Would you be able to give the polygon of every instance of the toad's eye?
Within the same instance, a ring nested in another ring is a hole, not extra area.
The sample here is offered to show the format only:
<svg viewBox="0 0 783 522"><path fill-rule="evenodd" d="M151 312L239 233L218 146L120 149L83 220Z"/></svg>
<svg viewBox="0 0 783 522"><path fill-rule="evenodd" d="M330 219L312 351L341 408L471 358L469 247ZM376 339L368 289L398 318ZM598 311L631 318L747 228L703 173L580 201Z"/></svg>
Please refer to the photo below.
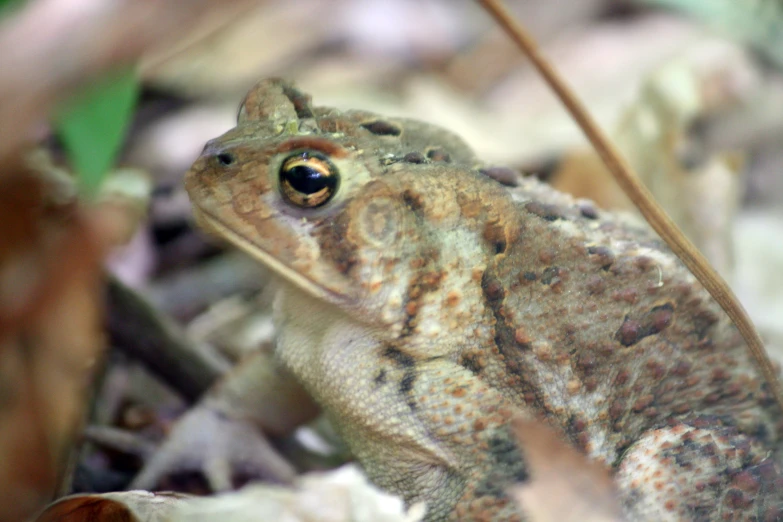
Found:
<svg viewBox="0 0 783 522"><path fill-rule="evenodd" d="M328 202L336 192L339 184L339 174L337 169L325 155L317 152L307 151L296 153L288 157L283 161L279 171L280 190L284 198L293 205L303 208L316 208Z"/></svg>

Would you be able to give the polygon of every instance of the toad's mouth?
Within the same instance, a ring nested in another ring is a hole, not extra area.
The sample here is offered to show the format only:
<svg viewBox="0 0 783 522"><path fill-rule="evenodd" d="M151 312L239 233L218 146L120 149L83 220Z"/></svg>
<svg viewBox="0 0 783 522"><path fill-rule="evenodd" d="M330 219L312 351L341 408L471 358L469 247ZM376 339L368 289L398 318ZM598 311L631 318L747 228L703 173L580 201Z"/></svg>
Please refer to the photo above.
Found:
<svg viewBox="0 0 783 522"><path fill-rule="evenodd" d="M215 235L228 241L270 269L283 280L292 284L299 289L319 299L333 303L346 303L347 297L319 284L298 272L266 251L259 245L246 239L225 224L218 218L194 204L192 213L202 228Z"/></svg>

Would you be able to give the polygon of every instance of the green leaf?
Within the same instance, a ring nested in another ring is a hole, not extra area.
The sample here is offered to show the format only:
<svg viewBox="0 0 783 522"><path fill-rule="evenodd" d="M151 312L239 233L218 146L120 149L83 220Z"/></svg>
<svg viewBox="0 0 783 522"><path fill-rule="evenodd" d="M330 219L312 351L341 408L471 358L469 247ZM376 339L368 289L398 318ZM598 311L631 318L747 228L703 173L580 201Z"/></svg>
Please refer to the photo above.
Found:
<svg viewBox="0 0 783 522"><path fill-rule="evenodd" d="M92 198L97 192L103 179L114 164L133 114L139 91L139 81L133 69L127 69L108 76L90 86L63 107L55 116L55 128L65 147L72 167L77 172L81 193Z"/></svg>
<svg viewBox="0 0 783 522"><path fill-rule="evenodd" d="M23 4L25 0L0 0L0 17L2 17L13 13L15 9Z"/></svg>

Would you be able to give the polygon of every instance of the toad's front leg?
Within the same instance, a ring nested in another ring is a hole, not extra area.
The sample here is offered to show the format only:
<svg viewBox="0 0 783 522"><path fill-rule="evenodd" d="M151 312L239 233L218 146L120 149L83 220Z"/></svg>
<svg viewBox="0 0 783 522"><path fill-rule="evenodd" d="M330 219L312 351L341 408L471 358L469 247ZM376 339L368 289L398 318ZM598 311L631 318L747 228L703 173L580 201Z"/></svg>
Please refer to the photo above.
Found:
<svg viewBox="0 0 783 522"><path fill-rule="evenodd" d="M247 357L219 382L190 410L177 423L167 439L159 449L148 461L132 483L132 488L153 489L164 476L183 471L201 471L212 489L216 491L231 489L234 475L240 474L282 482L291 481L295 475L294 468L265 440L265 435L283 436L292 433L297 427L314 418L319 410L310 397L290 374L278 365L271 352L259 351Z"/></svg>

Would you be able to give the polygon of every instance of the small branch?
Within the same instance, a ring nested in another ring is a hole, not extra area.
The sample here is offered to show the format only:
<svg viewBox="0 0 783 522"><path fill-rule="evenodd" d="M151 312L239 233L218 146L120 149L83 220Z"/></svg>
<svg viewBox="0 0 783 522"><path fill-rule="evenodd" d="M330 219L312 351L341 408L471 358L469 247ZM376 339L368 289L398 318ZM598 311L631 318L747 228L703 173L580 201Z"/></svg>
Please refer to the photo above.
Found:
<svg viewBox="0 0 783 522"><path fill-rule="evenodd" d="M152 304L168 316L187 321L207 309L211 305L231 295L247 295L251 292L259 292L270 279L264 276L264 268L257 262L240 252L231 252L180 270L176 274L159 278L146 289L145 293Z"/></svg>
<svg viewBox="0 0 783 522"><path fill-rule="evenodd" d="M194 402L222 375L223 369L192 347L183 334L173 323L159 314L140 296L114 278L110 278L107 287L108 329L112 344L133 358L139 360L152 372L157 375L189 401Z"/></svg>
<svg viewBox="0 0 783 522"><path fill-rule="evenodd" d="M537 45L522 27L510 15L499 0L478 0L528 57L556 94L585 134L619 185L651 226L668 245L730 317L740 332L779 406L783 412L783 389L765 349L764 345L749 316L727 284L659 206L645 186L641 182L588 113L581 103L544 57L538 51Z"/></svg>
<svg viewBox="0 0 783 522"><path fill-rule="evenodd" d="M114 450L119 451L145 459L148 459L157 450L157 445L151 442L145 438L133 432L109 426L104 426L92 425L85 428L83 434L84 438L88 441Z"/></svg>

